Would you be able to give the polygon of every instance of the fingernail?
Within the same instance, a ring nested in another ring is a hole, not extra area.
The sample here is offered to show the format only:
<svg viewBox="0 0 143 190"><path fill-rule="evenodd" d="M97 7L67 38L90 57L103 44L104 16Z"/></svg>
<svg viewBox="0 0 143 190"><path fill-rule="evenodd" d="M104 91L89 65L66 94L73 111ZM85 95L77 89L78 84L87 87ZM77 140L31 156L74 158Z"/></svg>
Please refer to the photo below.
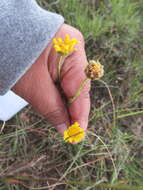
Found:
<svg viewBox="0 0 143 190"><path fill-rule="evenodd" d="M65 130L67 129L67 125L64 123L62 124L60 124L56 126L56 128L58 131L59 132L63 135Z"/></svg>

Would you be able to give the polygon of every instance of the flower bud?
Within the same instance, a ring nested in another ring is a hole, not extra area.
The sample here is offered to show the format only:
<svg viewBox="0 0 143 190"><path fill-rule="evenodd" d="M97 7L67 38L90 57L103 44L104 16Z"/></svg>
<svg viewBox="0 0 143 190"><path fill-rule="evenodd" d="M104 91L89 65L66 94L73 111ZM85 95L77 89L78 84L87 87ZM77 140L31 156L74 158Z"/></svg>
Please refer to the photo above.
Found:
<svg viewBox="0 0 143 190"><path fill-rule="evenodd" d="M85 70L85 72L86 76L92 80L97 80L101 78L104 74L104 66L100 64L101 63L97 60L98 61L92 60L90 60L88 65Z"/></svg>

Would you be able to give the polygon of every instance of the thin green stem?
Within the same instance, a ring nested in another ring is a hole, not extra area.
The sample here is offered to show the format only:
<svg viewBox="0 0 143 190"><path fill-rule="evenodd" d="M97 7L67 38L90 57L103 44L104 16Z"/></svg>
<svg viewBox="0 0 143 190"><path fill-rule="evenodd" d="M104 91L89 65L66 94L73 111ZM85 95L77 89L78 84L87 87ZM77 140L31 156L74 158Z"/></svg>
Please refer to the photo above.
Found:
<svg viewBox="0 0 143 190"><path fill-rule="evenodd" d="M63 57L64 56L60 55L58 63L58 78L60 82L61 73L61 69L62 65Z"/></svg>
<svg viewBox="0 0 143 190"><path fill-rule="evenodd" d="M91 80L89 78L85 78L81 83L79 88L76 92L74 97L73 95L73 97L69 99L69 104L70 104L77 99L77 98L81 93L82 88L84 87L88 80Z"/></svg>

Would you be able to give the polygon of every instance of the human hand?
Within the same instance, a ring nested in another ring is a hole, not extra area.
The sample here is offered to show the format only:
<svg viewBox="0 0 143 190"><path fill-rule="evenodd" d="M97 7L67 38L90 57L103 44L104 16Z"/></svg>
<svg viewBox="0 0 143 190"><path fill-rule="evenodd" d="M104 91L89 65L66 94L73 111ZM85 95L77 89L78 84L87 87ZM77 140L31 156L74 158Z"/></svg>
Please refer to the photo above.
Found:
<svg viewBox="0 0 143 190"><path fill-rule="evenodd" d="M61 93L58 89L55 84L58 79L57 66L57 60L58 56L57 52L53 49L53 45L51 41L42 53L31 67L22 77L15 85L12 90L31 104L35 110L43 116L54 125L59 132L63 135L64 130L66 130L68 126L77 121L80 125L80 126L86 130L88 123L88 118L90 107L90 102L89 95L90 85L88 82L81 91L80 96L71 104L66 104L64 98L62 98ZM60 85L63 90L65 95L68 99L74 96L82 81L86 78L84 71L87 64L86 54L84 48L84 41L81 33L76 29L68 25L64 24L60 27L58 32L56 33L55 38L59 37L64 38L66 34L70 34L71 38L75 38L81 42L76 45L77 50L73 52L69 55L64 57L64 61L63 66L61 72L61 76Z"/></svg>

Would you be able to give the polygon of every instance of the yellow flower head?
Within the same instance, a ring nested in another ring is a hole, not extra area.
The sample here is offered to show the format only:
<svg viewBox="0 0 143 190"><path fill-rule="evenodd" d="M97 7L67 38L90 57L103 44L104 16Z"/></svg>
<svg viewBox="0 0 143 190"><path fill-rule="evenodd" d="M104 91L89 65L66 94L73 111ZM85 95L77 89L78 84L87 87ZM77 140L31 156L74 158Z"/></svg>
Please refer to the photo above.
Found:
<svg viewBox="0 0 143 190"><path fill-rule="evenodd" d="M85 70L85 73L87 77L93 80L97 80L101 78L104 74L104 66L100 64L100 63L97 59L97 61L92 60L90 61L89 62L89 63Z"/></svg>
<svg viewBox="0 0 143 190"><path fill-rule="evenodd" d="M71 143L75 142L79 142L85 137L85 133L83 128L81 128L79 123L77 122L74 123L74 124L70 126L67 130L64 131L64 138L65 142L69 142Z"/></svg>
<svg viewBox="0 0 143 190"><path fill-rule="evenodd" d="M67 34L66 33L65 39L60 38L54 39L53 38L54 49L59 53L62 55L67 55L71 53L72 51L76 50L75 45L80 42L75 38L71 38L70 40L70 36Z"/></svg>

